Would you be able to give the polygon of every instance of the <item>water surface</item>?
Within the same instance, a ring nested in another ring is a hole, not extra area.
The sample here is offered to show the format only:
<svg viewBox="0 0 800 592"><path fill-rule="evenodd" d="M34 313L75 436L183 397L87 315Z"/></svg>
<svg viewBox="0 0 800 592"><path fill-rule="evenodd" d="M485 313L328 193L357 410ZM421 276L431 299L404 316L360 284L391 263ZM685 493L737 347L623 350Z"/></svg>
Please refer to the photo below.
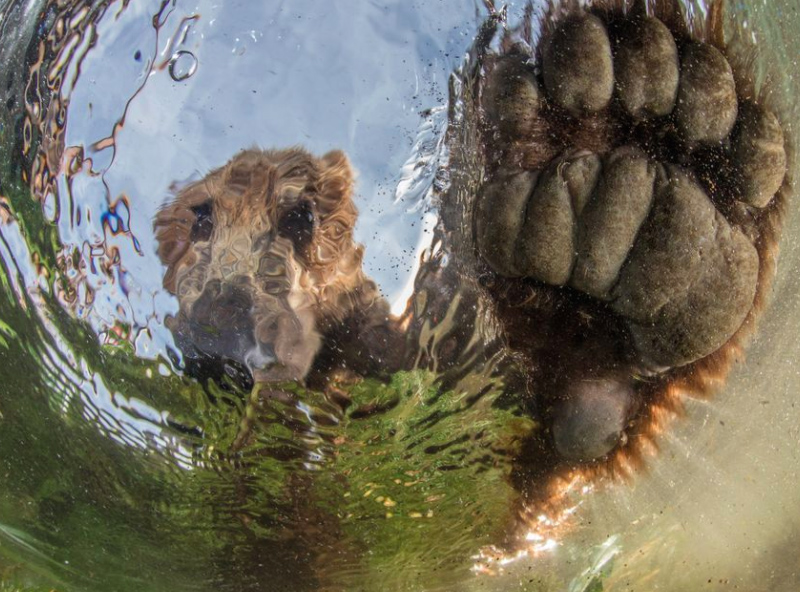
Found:
<svg viewBox="0 0 800 592"><path fill-rule="evenodd" d="M442 381L434 363L397 375L389 382L366 381L350 394L359 402L387 404L385 412L365 417L341 417L320 394L296 388L304 406L276 404L258 423L256 444L235 458L224 453L236 436L249 394L200 384L182 374L182 362L164 320L178 305L164 288L151 225L155 214L182 186L205 175L243 148L302 145L316 154L343 148L358 171L356 238L366 246L365 266L398 313L403 310L436 219L434 197L448 177L445 141L449 76L460 67L488 12L475 1L328 3L301 2L5 2L0 10L3 105L0 109L0 259L0 475L0 589L117 590L644 590L740 589L794 591L800 582L800 497L796 485L800 467L797 380L800 257L796 211L789 215L772 302L746 358L714 401L689 403L689 417L660 439L660 452L634 481L579 497L570 530L554 539L532 539L526 553L481 569L478 552L503 538L518 497L507 481L516 444L532 427L495 374L492 357L477 361L454 381ZM729 33L752 37L758 48L754 65L764 75L772 67L777 91L796 97L799 16L788 2L751 1L729 5ZM512 2L507 21L518 22L526 6ZM786 100L786 121L799 121L796 107Z"/></svg>

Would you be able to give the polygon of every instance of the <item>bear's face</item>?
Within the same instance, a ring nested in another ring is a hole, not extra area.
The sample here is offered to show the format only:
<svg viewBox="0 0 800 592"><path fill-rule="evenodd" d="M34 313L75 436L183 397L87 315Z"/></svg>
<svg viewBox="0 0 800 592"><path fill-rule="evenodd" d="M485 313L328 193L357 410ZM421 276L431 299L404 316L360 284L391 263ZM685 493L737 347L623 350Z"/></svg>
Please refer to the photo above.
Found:
<svg viewBox="0 0 800 592"><path fill-rule="evenodd" d="M180 310L169 326L185 355L227 360L247 368L257 382L304 379L321 344L320 325L324 319L343 317L349 294L364 281L361 269L362 249L353 242L352 234L357 212L351 198L352 171L345 155L337 150L317 159L301 149L273 151L247 150L238 154L225 166L183 189L156 217L155 226L159 258L168 267L162 284L179 299Z"/></svg>

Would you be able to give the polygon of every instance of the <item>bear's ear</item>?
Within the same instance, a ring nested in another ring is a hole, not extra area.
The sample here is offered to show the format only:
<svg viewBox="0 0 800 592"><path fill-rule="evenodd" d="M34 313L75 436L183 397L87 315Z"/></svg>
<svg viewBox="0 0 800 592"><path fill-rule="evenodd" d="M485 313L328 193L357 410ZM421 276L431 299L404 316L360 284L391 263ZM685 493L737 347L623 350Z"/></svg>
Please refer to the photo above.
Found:
<svg viewBox="0 0 800 592"><path fill-rule="evenodd" d="M349 160L344 151L336 149L328 152L320 159L324 167L334 171L338 171L343 175L347 175L352 182L353 172Z"/></svg>
<svg viewBox="0 0 800 592"><path fill-rule="evenodd" d="M174 295L176 288L176 274L179 263L188 253L191 243L190 238L194 217L193 213L180 202L176 200L166 205L159 210L154 221L155 236L158 246L157 252L161 261L167 268L163 283L164 287Z"/></svg>
<svg viewBox="0 0 800 592"><path fill-rule="evenodd" d="M210 174L205 178L184 188L171 200L162 206L158 211L153 222L158 256L167 269L163 282L164 287L174 294L177 269L183 264L192 265L197 258L190 246L198 239L194 234L198 229L198 216L203 212L209 212L208 206L212 201L212 192L216 186L215 174ZM211 227L208 220L202 230L208 231Z"/></svg>
<svg viewBox="0 0 800 592"><path fill-rule="evenodd" d="M354 173L348 158L342 150L333 150L324 155L320 160L319 197L323 201L317 205L323 205L323 210L330 211L337 209L340 205L351 201L354 178Z"/></svg>

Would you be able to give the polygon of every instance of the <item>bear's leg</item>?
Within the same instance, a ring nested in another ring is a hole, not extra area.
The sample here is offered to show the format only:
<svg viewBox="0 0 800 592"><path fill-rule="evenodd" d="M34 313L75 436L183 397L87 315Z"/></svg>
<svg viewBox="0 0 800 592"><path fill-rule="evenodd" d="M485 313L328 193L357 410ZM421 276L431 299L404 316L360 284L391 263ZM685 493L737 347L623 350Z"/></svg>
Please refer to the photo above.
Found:
<svg viewBox="0 0 800 592"><path fill-rule="evenodd" d="M511 346L530 351L534 375L551 388L542 395L552 446L563 459L588 461L604 457L625 440L625 428L647 405L642 385L660 382L662 392L675 376L699 370L713 357L737 348L763 297L769 277L776 226L787 191L787 154L782 125L770 107L753 92L746 72L735 75L718 30L708 29L704 39L693 38L688 27L648 14L641 3L624 12L617 2L606 8L596 1L594 9L571 8L544 26L540 46L530 55L517 47L486 60L480 103L487 163L487 176L477 196L474 228L477 253L493 279L494 297ZM603 316L603 323L524 323L525 309L508 304L509 286L523 286L557 300L561 316ZM548 348L526 333L537 332L552 344L547 364L534 349ZM616 327L602 344L605 327Z"/></svg>

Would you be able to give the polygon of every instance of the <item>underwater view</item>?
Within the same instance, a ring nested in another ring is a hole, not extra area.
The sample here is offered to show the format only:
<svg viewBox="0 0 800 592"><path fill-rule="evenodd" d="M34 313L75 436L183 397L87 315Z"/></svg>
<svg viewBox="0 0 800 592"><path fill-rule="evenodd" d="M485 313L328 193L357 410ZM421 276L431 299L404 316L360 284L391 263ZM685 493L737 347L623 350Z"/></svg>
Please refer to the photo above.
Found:
<svg viewBox="0 0 800 592"><path fill-rule="evenodd" d="M791 0L581 0L386 2L114 0L0 0L0 591L486 591L569 592L732 590L794 592L800 588L800 222L795 188L800 11Z"/></svg>

